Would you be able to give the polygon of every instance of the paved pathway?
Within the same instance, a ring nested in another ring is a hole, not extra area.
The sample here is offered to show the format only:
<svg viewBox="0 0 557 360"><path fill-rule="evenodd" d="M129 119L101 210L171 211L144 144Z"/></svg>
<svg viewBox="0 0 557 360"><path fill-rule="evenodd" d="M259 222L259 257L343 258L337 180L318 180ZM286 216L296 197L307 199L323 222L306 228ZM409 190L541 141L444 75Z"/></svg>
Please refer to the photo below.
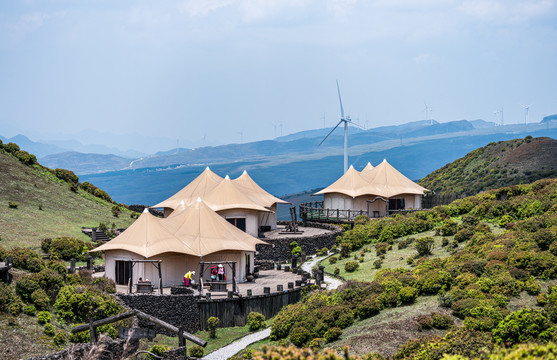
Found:
<svg viewBox="0 0 557 360"><path fill-rule="evenodd" d="M303 270L311 273L311 270L313 266L314 266L320 261L328 257L329 256L325 256L317 257L319 256L314 256L314 257L308 260L302 264L302 268ZM338 287L342 284L342 280L327 275L326 273L324 276L324 280L327 285L327 289L330 290L336 289Z"/></svg>
<svg viewBox="0 0 557 360"><path fill-rule="evenodd" d="M248 346L253 343L266 338L270 336L271 330L272 329L268 328L267 329L248 335L236 341L231 344L221 348L207 355L202 359L211 360L224 360L229 358L241 351Z"/></svg>

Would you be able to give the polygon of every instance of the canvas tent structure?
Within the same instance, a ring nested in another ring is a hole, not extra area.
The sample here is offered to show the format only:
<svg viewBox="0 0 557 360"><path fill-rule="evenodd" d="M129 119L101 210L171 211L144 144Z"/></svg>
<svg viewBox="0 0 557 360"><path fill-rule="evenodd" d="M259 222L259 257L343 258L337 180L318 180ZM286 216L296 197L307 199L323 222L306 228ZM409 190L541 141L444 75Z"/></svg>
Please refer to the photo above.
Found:
<svg viewBox="0 0 557 360"><path fill-rule="evenodd" d="M260 187L246 172L236 179L231 180L227 175L224 179L207 168L201 174L184 188L168 199L153 206L155 208L164 208L164 216L169 217L178 207L181 201L190 204L198 197L202 198L209 206L232 224L244 231L254 236L258 236L262 227L275 230L277 222L276 212L277 204L286 202L270 194Z"/></svg>
<svg viewBox="0 0 557 360"><path fill-rule="evenodd" d="M338 180L326 188L316 193L324 195L323 208L329 209L354 210L354 213L363 211L371 217L383 217L394 211L398 211L410 209L421 209L422 195L428 190L413 182L397 170L385 160L376 167L372 167L370 163L360 173L352 167Z"/></svg>
<svg viewBox="0 0 557 360"><path fill-rule="evenodd" d="M198 269L201 261L236 261L237 282L245 281L247 274L253 272L255 248L256 244L266 244L232 225L213 210L200 198L189 206L184 203L167 218L157 218L146 211L124 232L109 242L92 251L105 251L105 276L114 280L117 284L128 285L131 262L135 260L161 260L162 284L166 286L182 284L185 272ZM140 277L144 279L157 279L158 275L156 268L147 263L137 263L133 271L132 283L136 283Z"/></svg>

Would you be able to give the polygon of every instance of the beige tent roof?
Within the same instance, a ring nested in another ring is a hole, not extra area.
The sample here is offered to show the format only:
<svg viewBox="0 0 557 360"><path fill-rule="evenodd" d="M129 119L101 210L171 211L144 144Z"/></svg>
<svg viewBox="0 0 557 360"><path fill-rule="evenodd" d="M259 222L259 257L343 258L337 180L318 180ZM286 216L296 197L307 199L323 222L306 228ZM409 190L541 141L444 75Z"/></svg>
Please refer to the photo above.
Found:
<svg viewBox="0 0 557 360"><path fill-rule="evenodd" d="M196 255L201 256L224 250L232 250L255 251L255 244L267 244L237 228L215 212L203 200L199 199L189 206L181 206L167 218L160 220L163 227L169 232L192 248Z"/></svg>
<svg viewBox="0 0 557 360"><path fill-rule="evenodd" d="M220 183L209 192L206 195L203 201L215 211L220 211L228 209L247 209L268 212L270 211L256 202L242 192L232 181L227 175Z"/></svg>
<svg viewBox="0 0 557 360"><path fill-rule="evenodd" d="M197 252L192 249L189 245L164 228L161 223L162 220L150 214L146 209L136 221L131 226L118 236L106 243L92 250L92 251L115 250L126 250L137 254L146 258L149 258L163 253L172 252L193 255L197 255Z"/></svg>
<svg viewBox="0 0 557 360"><path fill-rule="evenodd" d="M369 189L374 188L364 178L358 171L354 169L352 165L351 165L344 175L331 185L328 187L314 194L339 193L344 194L350 196L354 198L363 194L361 191L365 188L369 190ZM379 192L378 188L375 193Z"/></svg>
<svg viewBox="0 0 557 360"><path fill-rule="evenodd" d="M374 168L369 161L368 163L365 167L365 168L361 170L360 174L367 180L368 177L370 173Z"/></svg>
<svg viewBox="0 0 557 360"><path fill-rule="evenodd" d="M182 200L186 202L186 204L192 203L199 197L204 198L206 194L216 187L223 179L207 167L201 174L180 191L164 201L153 206L153 207L158 208L162 207L176 209Z"/></svg>
<svg viewBox="0 0 557 360"><path fill-rule="evenodd" d="M276 203L282 203L286 204L287 202L274 196L270 194L262 188L248 175L247 171L243 171L242 175L232 181L235 185L253 201L265 207L270 207Z"/></svg>
<svg viewBox="0 0 557 360"><path fill-rule="evenodd" d="M363 194L371 194L380 195L386 197L390 197L403 194L424 194L427 189L420 186L409 179L397 170L384 159L382 163L366 174L366 178L369 182L369 186L365 187L361 192ZM377 189L379 189L380 193L377 193Z"/></svg>

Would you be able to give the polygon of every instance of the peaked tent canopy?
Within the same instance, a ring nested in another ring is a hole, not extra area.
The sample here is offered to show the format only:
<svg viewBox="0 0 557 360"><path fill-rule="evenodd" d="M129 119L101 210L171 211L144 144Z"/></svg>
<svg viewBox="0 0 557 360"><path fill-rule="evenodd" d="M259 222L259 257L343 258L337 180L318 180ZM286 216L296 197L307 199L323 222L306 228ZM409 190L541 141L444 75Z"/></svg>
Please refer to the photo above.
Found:
<svg viewBox="0 0 557 360"><path fill-rule="evenodd" d="M215 212L203 200L199 199L189 206L177 209L172 215L167 218L160 220L163 227L170 233L181 240L189 246L197 256L203 256L220 251L227 250L255 251L255 244L267 244L237 228Z"/></svg>
<svg viewBox="0 0 557 360"><path fill-rule="evenodd" d="M368 163L360 172L360 174L365 178L363 179L369 180L367 179L370 173L374 168L369 161Z"/></svg>
<svg viewBox="0 0 557 360"><path fill-rule="evenodd" d="M344 194L350 196L354 198L358 196L363 195L362 190L363 189L371 190L374 187L366 181L366 179L351 165L344 175L342 176L335 182L326 188L314 194L314 195L332 193L339 193ZM380 189L375 189L374 195L378 193Z"/></svg>
<svg viewBox="0 0 557 360"><path fill-rule="evenodd" d="M265 207L269 208L276 203L281 203L286 204L289 203L270 194L262 188L248 175L247 171L243 171L242 175L232 181L235 185L253 201Z"/></svg>
<svg viewBox="0 0 557 360"><path fill-rule="evenodd" d="M265 212L269 212L269 210L253 200L242 192L232 181L227 175L223 180L206 195L203 201L215 211L220 211L230 209L247 209Z"/></svg>
<svg viewBox="0 0 557 360"><path fill-rule="evenodd" d="M167 208L176 209L182 200L189 204L194 202L199 197L203 198L221 182L224 179L212 171L207 167L203 172L184 188L169 198L153 206L155 208Z"/></svg>
<svg viewBox="0 0 557 360"><path fill-rule="evenodd" d="M362 189L362 193L379 195L389 198L397 195L406 194L410 194L423 195L428 189L422 187L409 179L397 170L384 159L382 163L367 173L366 177L369 182L368 186ZM377 189L379 189L379 193L377 193Z"/></svg>
<svg viewBox="0 0 557 360"><path fill-rule="evenodd" d="M126 250L148 258L164 253L171 252L197 256L197 252L162 226L161 222L162 220L150 214L146 209L133 224L122 233L108 242L90 251L121 250Z"/></svg>

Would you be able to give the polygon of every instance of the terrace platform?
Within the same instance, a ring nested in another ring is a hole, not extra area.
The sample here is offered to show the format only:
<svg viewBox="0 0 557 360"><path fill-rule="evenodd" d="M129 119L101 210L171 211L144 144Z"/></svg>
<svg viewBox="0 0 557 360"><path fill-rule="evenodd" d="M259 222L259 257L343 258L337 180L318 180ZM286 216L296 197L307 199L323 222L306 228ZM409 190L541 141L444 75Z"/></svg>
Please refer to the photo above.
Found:
<svg viewBox="0 0 557 360"><path fill-rule="evenodd" d="M264 241L268 239L269 240L273 240L286 238L299 237L307 237L327 234L332 232L331 230L319 228L298 226L298 230L302 234L290 233L284 233L286 229L286 225L277 225L277 229L270 231L264 233L264 237L259 238Z"/></svg>
<svg viewBox="0 0 557 360"><path fill-rule="evenodd" d="M277 293L277 285L282 285L284 291L288 290L288 283L291 282L295 284L296 280L301 280L303 276L281 270L261 270L259 273L259 277L251 282L243 282L237 284L239 294L244 297L247 296L247 290L251 288L253 296L264 294L264 288L269 287L271 293ZM226 298L228 296L227 292L213 292L209 291L209 286L203 289L203 295L209 292L211 293L211 298L214 299ZM116 293L128 293L128 287L124 285L116 285ZM171 287L163 287L163 294L170 295L171 293ZM232 291L232 284L226 284L227 288L227 291ZM152 294L159 294L158 289L155 289ZM198 291L194 289L194 295L199 295ZM134 285L133 293L137 293ZM96 276L102 276L101 273L97 273Z"/></svg>

